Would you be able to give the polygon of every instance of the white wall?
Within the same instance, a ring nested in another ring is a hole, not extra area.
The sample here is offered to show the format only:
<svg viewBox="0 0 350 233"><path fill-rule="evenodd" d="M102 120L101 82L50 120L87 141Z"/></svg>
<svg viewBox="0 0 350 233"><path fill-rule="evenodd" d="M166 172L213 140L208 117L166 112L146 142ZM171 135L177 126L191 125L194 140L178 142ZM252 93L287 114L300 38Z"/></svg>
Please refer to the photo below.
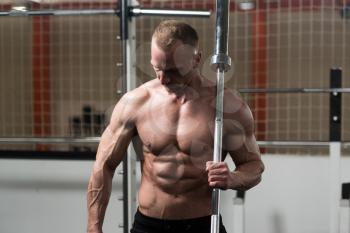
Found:
<svg viewBox="0 0 350 233"><path fill-rule="evenodd" d="M259 186L247 193L246 206L246 222L245 226L248 232L285 233L329 233L329 205L330 201L329 182L329 162L328 157L302 156L263 156L266 166L263 181ZM350 182L350 162L349 158L342 158L342 181ZM341 225L344 230L344 224L349 224L342 221Z"/></svg>
<svg viewBox="0 0 350 233"><path fill-rule="evenodd" d="M0 160L0 233L40 233L85 232L86 226L86 189L91 168L93 162L81 161ZM328 183L329 177L328 158L324 156L291 156L265 155L263 157L266 167L262 183L257 187L251 190L246 194L245 211L245 228L247 233L327 233L329 222L329 194ZM118 224L122 223L122 203L117 200L121 193L121 177L116 175L114 182L114 187L104 226L105 233L121 233L122 229L118 228ZM224 191L222 197L222 206L221 210L226 227L229 232L233 233L233 214L235 209L233 203L234 191ZM342 181L350 182L350 157L342 158ZM342 208L341 233L349 232L349 210Z"/></svg>
<svg viewBox="0 0 350 233"><path fill-rule="evenodd" d="M0 160L0 233L61 233L65 232L70 233L86 232L86 191L92 163L88 161L60 161ZM116 176L114 184L113 192L107 214L105 227L106 233L111 232L121 232L118 228L118 224L122 223L122 202L117 200L121 193L121 177Z"/></svg>

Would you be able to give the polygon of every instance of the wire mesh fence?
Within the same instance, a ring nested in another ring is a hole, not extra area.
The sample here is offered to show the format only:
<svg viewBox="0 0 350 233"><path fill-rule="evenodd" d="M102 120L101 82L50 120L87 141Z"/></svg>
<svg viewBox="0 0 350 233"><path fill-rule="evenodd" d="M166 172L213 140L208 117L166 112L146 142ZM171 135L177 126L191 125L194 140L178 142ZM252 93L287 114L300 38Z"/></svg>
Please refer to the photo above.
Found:
<svg viewBox="0 0 350 233"><path fill-rule="evenodd" d="M119 33L119 18L114 15L93 15L89 16L35 16L1 17L0 26L0 110L0 137L66 137L99 136L108 121L108 116L119 97L118 93L121 83L121 44L117 37ZM348 12L349 6L345 1L320 1L283 0L279 1L231 1L229 52L235 67L226 76L226 86L233 90L244 88L329 88L329 72L332 67L341 67L343 71L343 87L350 87L350 65L350 21ZM241 97L249 104L255 118L257 140L327 141L329 132L329 94L297 94L293 93L267 94L248 94L240 93ZM138 17L133 19L136 23L136 61L137 80L140 85L155 77L150 65L150 40L153 29L164 17ZM115 1L87 1L43 1L36 3L25 1L1 1L0 12L23 6L30 10L95 9L116 9L119 4ZM192 25L198 30L202 55L201 71L204 77L212 79L216 76L209 67L210 59L213 51L215 16L208 18L180 18ZM148 8L193 9L215 9L215 2L211 0L196 1L174 0L144 0L139 2L141 7ZM350 141L349 94L343 94L342 136L344 141ZM0 149L22 149L71 150L72 146L5 145L1 144ZM326 153L323 149L271 149L267 152L286 153L309 153L313 154Z"/></svg>

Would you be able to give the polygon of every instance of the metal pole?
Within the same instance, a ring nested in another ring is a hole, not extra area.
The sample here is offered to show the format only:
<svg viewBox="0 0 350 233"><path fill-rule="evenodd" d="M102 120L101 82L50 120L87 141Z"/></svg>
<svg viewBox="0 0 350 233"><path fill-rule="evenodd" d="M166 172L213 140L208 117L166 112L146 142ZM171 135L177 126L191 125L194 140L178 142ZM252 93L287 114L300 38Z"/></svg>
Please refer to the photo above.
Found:
<svg viewBox="0 0 350 233"><path fill-rule="evenodd" d="M341 94L337 92L330 93L330 101L329 138L331 142L330 145L330 158L329 162L330 166L330 207L330 226L329 233L340 233L340 211L341 185L340 179L341 175L340 167L341 161L341 98ZM341 88L342 82L342 69L331 69L330 76L330 84L331 88Z"/></svg>
<svg viewBox="0 0 350 233"><path fill-rule="evenodd" d="M0 160L3 159L8 159L13 160L17 159L26 160L64 160L66 161L71 160L69 161L76 160L95 160L96 158L96 151L45 151L23 150L0 150Z"/></svg>
<svg viewBox="0 0 350 233"><path fill-rule="evenodd" d="M135 150L132 143L129 144L127 155L128 153L128 195L129 193L128 200L128 229L131 229L134 221L134 215L137 208L136 204L137 194L136 165L136 160L137 158ZM127 62L127 66L126 87L127 91L131 91L137 87L136 60L136 55L135 57L136 51L136 20L132 19L133 20L128 20L128 27L127 50L127 60L123 63ZM129 5L135 6L139 3L135 0L128 0Z"/></svg>
<svg viewBox="0 0 350 233"><path fill-rule="evenodd" d="M229 26L228 28L229 18L229 0L216 0L216 21L215 46L215 52L212 58L211 62L212 68L216 70L217 74L217 79L216 110L215 124L214 139L214 149L213 162L220 162L222 159L222 137L223 115L223 108L224 86L224 74L231 66L231 60L228 55L228 34ZM214 187L212 194L212 204L211 227L211 233L219 233L220 225L220 212L219 208L220 204L220 189Z"/></svg>
<svg viewBox="0 0 350 233"><path fill-rule="evenodd" d="M95 144L99 143L100 139L100 137L75 137L77 138L69 137L0 137L0 144L34 144L39 143L60 144Z"/></svg>
<svg viewBox="0 0 350 233"><path fill-rule="evenodd" d="M94 15L117 15L124 14L118 9L92 9L70 10L29 10L23 6L19 11L15 9L10 11L0 11L0 16L71 16ZM179 17L210 17L212 11L204 10L187 10L165 9L152 9L133 7L128 7L126 10L130 16L156 16Z"/></svg>
<svg viewBox="0 0 350 233"><path fill-rule="evenodd" d="M158 16L177 17L175 16L182 17L210 17L211 13L210 11L200 10L184 10L164 9L155 9L135 8L131 8L131 13L133 13L133 16Z"/></svg>
<svg viewBox="0 0 350 233"><path fill-rule="evenodd" d="M120 36L122 43L122 57L123 61L122 72L122 94L125 94L127 91L127 66L128 56L127 52L128 38L128 29L129 13L128 0L120 0L119 3L119 7L120 15L119 13L120 21ZM129 197L128 176L129 172L128 159L128 153L125 154L123 161L123 233L129 233Z"/></svg>
<svg viewBox="0 0 350 233"><path fill-rule="evenodd" d="M100 140L100 137L83 137L79 138L79 137L75 138L71 137L0 137L0 144L34 144L38 143L59 144L98 144ZM326 147L328 148L330 143L329 141L258 141L258 146L266 148L280 148L303 147L316 147L314 148ZM342 141L342 148L350 148L350 141Z"/></svg>
<svg viewBox="0 0 350 233"><path fill-rule="evenodd" d="M330 141L257 141L259 147L268 148L298 148L302 147L317 148L322 148L320 147L329 148ZM344 143L344 147L345 147L350 144Z"/></svg>
<svg viewBox="0 0 350 233"><path fill-rule="evenodd" d="M272 94L277 93L275 94L282 93L335 93L333 92L342 93L350 93L350 88L252 88L254 89L248 88L242 88L237 90L241 93L270 93Z"/></svg>
<svg viewBox="0 0 350 233"><path fill-rule="evenodd" d="M78 15L76 16L83 15L115 15L120 12L113 9L91 9L71 10L36 10L34 11L25 9L24 7L22 10L13 10L5 12L0 12L0 16L69 16Z"/></svg>

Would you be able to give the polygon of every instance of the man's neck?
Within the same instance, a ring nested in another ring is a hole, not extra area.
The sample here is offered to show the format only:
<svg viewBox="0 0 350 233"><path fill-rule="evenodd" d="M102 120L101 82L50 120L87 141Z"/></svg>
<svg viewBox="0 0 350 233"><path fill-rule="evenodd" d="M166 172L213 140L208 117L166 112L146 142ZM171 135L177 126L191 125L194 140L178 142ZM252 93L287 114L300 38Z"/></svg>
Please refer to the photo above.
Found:
<svg viewBox="0 0 350 233"><path fill-rule="evenodd" d="M200 75L194 75L196 76L191 76L191 78L186 82L178 84L172 84L168 86L165 86L167 90L170 95L174 95L174 97L182 103L184 103L192 99L198 98L201 85L202 81Z"/></svg>

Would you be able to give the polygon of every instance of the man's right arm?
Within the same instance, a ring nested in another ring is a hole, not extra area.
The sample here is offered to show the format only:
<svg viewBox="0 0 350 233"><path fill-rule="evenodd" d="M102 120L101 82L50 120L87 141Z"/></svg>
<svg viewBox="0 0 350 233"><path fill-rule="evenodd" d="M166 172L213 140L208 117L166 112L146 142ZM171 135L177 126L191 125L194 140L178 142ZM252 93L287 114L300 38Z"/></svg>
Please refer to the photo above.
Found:
<svg viewBox="0 0 350 233"><path fill-rule="evenodd" d="M110 123L106 129L102 134L91 176L88 187L87 196L88 220L87 233L102 233L102 227L106 209L109 201L112 185L112 179L116 168L122 160L129 144L136 131L132 111L133 104L130 104L130 98L124 96L115 107L111 118Z"/></svg>

